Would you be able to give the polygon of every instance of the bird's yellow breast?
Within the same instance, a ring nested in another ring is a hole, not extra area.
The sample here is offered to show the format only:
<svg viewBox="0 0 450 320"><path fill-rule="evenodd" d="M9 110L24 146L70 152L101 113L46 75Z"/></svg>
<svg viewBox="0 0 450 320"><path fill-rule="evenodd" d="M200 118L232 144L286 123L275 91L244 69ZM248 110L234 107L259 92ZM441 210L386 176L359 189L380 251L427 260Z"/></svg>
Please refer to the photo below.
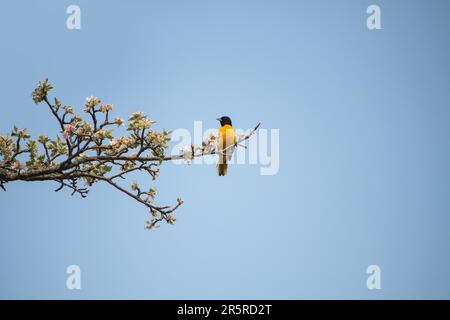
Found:
<svg viewBox="0 0 450 320"><path fill-rule="evenodd" d="M236 134L234 128L230 125L225 125L220 127L219 132L219 144L223 146L223 147L227 147L232 144L236 144Z"/></svg>

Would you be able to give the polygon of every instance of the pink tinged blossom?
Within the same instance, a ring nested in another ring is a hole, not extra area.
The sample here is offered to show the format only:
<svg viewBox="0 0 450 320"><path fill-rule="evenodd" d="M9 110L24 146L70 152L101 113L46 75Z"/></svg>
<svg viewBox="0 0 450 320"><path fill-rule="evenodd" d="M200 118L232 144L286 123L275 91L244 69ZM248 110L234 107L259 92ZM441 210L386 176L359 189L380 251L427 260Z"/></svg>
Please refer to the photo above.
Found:
<svg viewBox="0 0 450 320"><path fill-rule="evenodd" d="M115 124L116 122L117 126L121 126L124 122L124 120L122 118L118 117L115 118Z"/></svg>
<svg viewBox="0 0 450 320"><path fill-rule="evenodd" d="M100 111L104 113L108 112L112 110L113 106L110 104L104 103L106 104L102 104L100 107Z"/></svg>
<svg viewBox="0 0 450 320"><path fill-rule="evenodd" d="M98 98L94 96L91 96L86 98L86 102L85 104L86 108L85 111L89 111L95 107L97 105L101 103L101 99Z"/></svg>
<svg viewBox="0 0 450 320"><path fill-rule="evenodd" d="M13 170L24 169L26 168L25 164L18 162L14 162L11 166L11 167Z"/></svg>
<svg viewBox="0 0 450 320"><path fill-rule="evenodd" d="M119 144L119 141L116 139L110 141L110 146L113 147L114 147Z"/></svg>
<svg viewBox="0 0 450 320"><path fill-rule="evenodd" d="M64 138L66 138L66 139L70 137L76 130L76 126L72 124L67 124L69 125L65 125L65 129L62 134L63 134Z"/></svg>

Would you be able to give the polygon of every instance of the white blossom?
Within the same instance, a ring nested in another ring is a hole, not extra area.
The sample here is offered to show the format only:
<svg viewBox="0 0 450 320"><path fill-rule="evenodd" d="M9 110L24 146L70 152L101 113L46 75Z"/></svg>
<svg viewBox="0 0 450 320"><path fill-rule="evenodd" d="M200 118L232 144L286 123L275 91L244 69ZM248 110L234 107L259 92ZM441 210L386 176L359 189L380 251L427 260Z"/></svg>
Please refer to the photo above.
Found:
<svg viewBox="0 0 450 320"><path fill-rule="evenodd" d="M195 147L195 145L186 145L182 150L182 155L184 159L188 161L192 160L193 156L193 152L192 152Z"/></svg>

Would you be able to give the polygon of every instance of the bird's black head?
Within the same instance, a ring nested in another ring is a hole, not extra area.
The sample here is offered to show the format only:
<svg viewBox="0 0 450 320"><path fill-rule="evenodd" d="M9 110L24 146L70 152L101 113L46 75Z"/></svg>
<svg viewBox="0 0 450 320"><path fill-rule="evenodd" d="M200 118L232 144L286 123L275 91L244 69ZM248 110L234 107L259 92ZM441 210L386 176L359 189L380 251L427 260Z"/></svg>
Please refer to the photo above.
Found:
<svg viewBox="0 0 450 320"><path fill-rule="evenodd" d="M228 125L232 126L232 122L230 118L227 116L221 116L223 117L216 119L220 122L221 126Z"/></svg>

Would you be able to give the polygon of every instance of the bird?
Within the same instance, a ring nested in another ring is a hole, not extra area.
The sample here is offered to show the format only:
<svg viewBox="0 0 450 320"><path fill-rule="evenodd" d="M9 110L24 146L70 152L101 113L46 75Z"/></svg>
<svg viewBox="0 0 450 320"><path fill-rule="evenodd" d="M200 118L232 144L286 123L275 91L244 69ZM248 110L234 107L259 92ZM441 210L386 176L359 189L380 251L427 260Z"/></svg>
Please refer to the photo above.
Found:
<svg viewBox="0 0 450 320"><path fill-rule="evenodd" d="M217 166L218 176L226 176L227 172L228 165L227 164L231 159L236 143L236 134L235 130L232 126L232 120L227 116L223 116L217 119L220 123L221 127L219 128L218 137L218 153L219 157Z"/></svg>

